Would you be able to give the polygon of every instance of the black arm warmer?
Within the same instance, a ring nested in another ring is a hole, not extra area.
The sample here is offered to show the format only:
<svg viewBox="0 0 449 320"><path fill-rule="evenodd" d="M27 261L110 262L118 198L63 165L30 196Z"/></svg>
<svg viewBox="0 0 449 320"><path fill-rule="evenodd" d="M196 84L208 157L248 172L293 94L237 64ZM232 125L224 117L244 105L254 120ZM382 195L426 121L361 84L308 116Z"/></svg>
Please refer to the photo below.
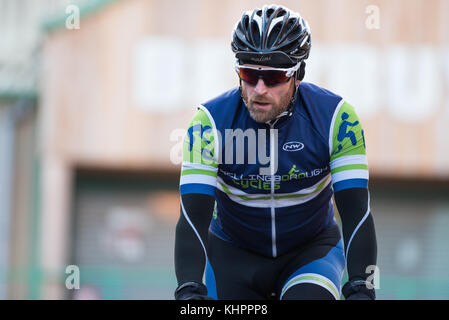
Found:
<svg viewBox="0 0 449 320"><path fill-rule="evenodd" d="M348 276L350 281L360 279L366 280L373 273L366 273L366 268L371 265L375 266L377 262L377 243L373 218L371 214L368 210L369 194L367 189L359 188L352 188L336 192L334 196L336 203L342 222L343 234L345 251L347 252L347 264Z"/></svg>
<svg viewBox="0 0 449 320"><path fill-rule="evenodd" d="M175 269L178 285L190 281L202 282L206 258L204 253L203 244L207 250L207 236L215 201L214 197L202 194L186 194L181 197L181 213L176 227L175 244ZM196 235L199 234L201 241Z"/></svg>

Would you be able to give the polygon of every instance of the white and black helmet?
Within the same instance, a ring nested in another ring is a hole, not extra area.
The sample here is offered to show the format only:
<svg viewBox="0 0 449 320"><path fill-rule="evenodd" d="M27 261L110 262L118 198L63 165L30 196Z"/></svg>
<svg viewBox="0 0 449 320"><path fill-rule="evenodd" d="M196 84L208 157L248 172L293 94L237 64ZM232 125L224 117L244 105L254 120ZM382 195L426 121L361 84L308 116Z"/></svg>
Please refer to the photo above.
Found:
<svg viewBox="0 0 449 320"><path fill-rule="evenodd" d="M236 25L233 31L231 47L237 58L241 63L249 63L273 66L274 67L289 67L303 61L308 58L311 46L311 37L309 27L306 21L297 13L291 11L283 6L273 5L266 5L261 9L257 8L252 11L248 11L243 14L241 19Z"/></svg>

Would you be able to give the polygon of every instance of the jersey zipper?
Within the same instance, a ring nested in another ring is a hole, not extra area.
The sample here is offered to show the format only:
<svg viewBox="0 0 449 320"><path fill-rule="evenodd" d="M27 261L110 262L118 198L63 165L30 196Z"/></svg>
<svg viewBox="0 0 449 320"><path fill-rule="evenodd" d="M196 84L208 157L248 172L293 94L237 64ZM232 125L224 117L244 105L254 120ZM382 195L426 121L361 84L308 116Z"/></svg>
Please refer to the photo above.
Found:
<svg viewBox="0 0 449 320"><path fill-rule="evenodd" d="M275 150L275 145L278 145L274 143L275 136L274 131L274 126L279 119L275 119L277 120L270 124L270 166L271 184L270 182L271 190L270 201L271 207L270 205L271 215L271 226L272 248L272 254L273 258L277 257L276 234L276 223L275 210L274 191L275 183L274 179L275 171L274 173L275 154L278 150Z"/></svg>
<svg viewBox="0 0 449 320"><path fill-rule="evenodd" d="M270 201L271 221L271 226L272 248L272 254L273 258L277 257L276 235L276 231L275 202L274 196L275 184L275 172L274 168L275 158L274 158L278 150L275 150L275 145L277 148L278 144L273 144L275 137L274 130L278 130L274 128L275 124L283 117L292 115L292 110L287 110L282 113L275 119L266 123L270 125L270 165L271 185L270 183L271 189Z"/></svg>

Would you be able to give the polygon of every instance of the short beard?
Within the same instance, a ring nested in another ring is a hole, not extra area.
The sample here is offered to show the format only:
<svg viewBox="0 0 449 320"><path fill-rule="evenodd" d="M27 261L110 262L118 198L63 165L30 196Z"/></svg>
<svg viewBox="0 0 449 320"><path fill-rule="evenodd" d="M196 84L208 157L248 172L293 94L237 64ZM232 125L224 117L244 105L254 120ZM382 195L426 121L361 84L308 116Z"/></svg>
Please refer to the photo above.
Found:
<svg viewBox="0 0 449 320"><path fill-rule="evenodd" d="M279 104L272 104L272 108L267 111L260 110L254 107L252 102L248 102L248 98L246 92L241 85L241 94L250 115L253 120L259 123L265 123L274 119L283 112L286 111L291 102L293 95L295 91L295 84L292 80L289 92L287 95L281 97Z"/></svg>

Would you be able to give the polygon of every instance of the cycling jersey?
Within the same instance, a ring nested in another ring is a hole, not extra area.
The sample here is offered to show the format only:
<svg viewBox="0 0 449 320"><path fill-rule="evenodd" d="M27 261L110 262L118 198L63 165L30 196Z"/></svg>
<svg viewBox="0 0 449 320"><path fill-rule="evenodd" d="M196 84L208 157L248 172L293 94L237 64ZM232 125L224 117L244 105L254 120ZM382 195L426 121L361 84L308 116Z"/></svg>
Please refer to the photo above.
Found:
<svg viewBox="0 0 449 320"><path fill-rule="evenodd" d="M250 116L237 87L201 105L189 126L184 142L180 189L180 194L199 193L215 196L216 204L209 230L219 237L244 248L266 256L277 257L308 241L334 222L334 211L332 201L332 192L352 188L367 188L369 175L365 147L364 131L353 107L336 94L309 83L302 82L298 88L292 109L285 115L268 124L255 122Z"/></svg>

